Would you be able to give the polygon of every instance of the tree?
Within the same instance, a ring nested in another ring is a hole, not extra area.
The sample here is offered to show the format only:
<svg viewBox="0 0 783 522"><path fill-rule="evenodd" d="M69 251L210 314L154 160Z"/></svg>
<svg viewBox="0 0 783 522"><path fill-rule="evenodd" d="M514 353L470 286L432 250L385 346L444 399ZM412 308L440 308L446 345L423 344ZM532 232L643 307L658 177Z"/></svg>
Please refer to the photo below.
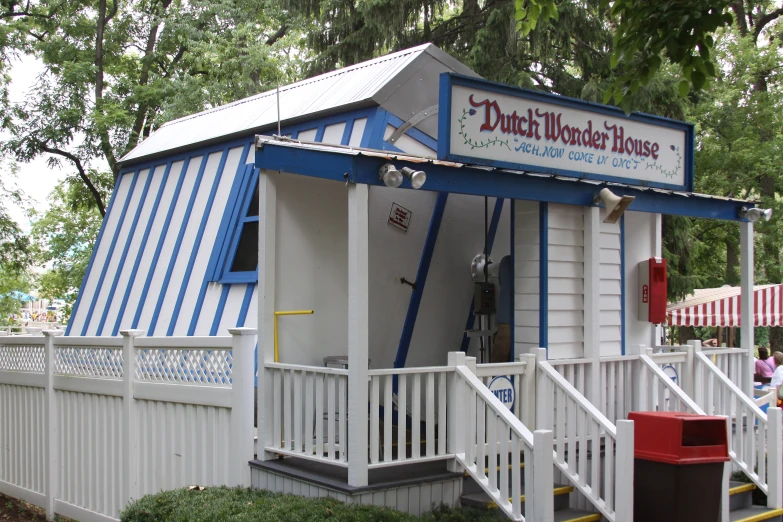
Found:
<svg viewBox="0 0 783 522"><path fill-rule="evenodd" d="M49 299L63 299L67 302L66 315L70 313L70 308L74 303L87 268L101 225L102 217L94 203L93 196L78 178L72 177L58 184L49 196L49 208L41 213L33 211L31 216L32 220L31 236L36 248L36 259L39 265L48 267L38 280L39 297ZM102 199L108 198L113 187L113 176L107 172L88 172Z"/></svg>
<svg viewBox="0 0 783 522"><path fill-rule="evenodd" d="M42 0L27 3L23 11L18 2L9 4L8 11L19 16L0 17L0 28L9 37L1 41L5 53L29 53L41 59L45 69L28 100L5 114L5 125L13 136L2 145L5 152L23 162L45 153L53 166L61 163L69 166L89 192L102 216L107 205L96 180L90 176L91 168L106 168L116 179L120 171L120 159L163 122L270 88L278 81L286 82L297 75L301 56L293 48L298 43L297 22L269 1L231 0L134 0L126 2L107 0Z"/></svg>

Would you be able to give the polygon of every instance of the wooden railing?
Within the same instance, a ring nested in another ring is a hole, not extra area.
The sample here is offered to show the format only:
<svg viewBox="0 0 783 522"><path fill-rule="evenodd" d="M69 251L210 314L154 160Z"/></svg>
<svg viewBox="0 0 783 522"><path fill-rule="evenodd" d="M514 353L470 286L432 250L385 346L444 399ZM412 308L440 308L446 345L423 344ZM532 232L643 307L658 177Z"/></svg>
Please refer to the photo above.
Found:
<svg viewBox="0 0 783 522"><path fill-rule="evenodd" d="M783 507L783 434L781 412L780 408L770 407L765 414L750 397L712 362L712 356L702 353L697 343L694 356L694 378L695 400L707 415L717 415L726 416L730 423L728 431L729 441L729 453L732 460L767 496L768 507L777 508Z"/></svg>
<svg viewBox="0 0 783 522"><path fill-rule="evenodd" d="M611 522L633 520L633 422L619 420L616 427L562 375L547 361L545 350L539 348L537 402L537 428L553 429L555 450L555 464L575 487Z"/></svg>
<svg viewBox="0 0 783 522"><path fill-rule="evenodd" d="M554 520L554 506L552 493L553 473L552 431L539 430L533 434L484 384L474 373L463 353L449 353L451 363L456 367L451 387L452 396L455 400L455 406L450 410L449 433L453 433L452 446L455 450L456 459L508 517L517 521L545 521ZM522 510L522 480L521 463L524 454L524 475L526 487L524 501L524 517ZM507 473L508 468L516 471ZM501 472L496 472L496 464Z"/></svg>
<svg viewBox="0 0 783 522"><path fill-rule="evenodd" d="M536 358L534 354L523 354L518 356L516 362L481 364L476 366L475 373L485 386L490 387L493 380L498 377L508 377L512 382L514 388L515 400L511 411L525 426L534 427L535 417Z"/></svg>
<svg viewBox="0 0 783 522"><path fill-rule="evenodd" d="M267 398L267 411L271 413L271 444L265 445L266 450L275 453L328 462L347 467L347 404L348 370L277 363L266 363L265 368L270 375L271 393Z"/></svg>
<svg viewBox="0 0 783 522"><path fill-rule="evenodd" d="M676 383L660 366L672 362L681 366L683 362L678 359L673 359L671 354L653 354L651 348L646 353L641 355L639 359L640 363L639 379L640 399L638 407L638 411L669 411L694 413L703 415L704 413L694 400L686 394L680 386L680 383ZM682 377L691 378L683 372L678 374Z"/></svg>

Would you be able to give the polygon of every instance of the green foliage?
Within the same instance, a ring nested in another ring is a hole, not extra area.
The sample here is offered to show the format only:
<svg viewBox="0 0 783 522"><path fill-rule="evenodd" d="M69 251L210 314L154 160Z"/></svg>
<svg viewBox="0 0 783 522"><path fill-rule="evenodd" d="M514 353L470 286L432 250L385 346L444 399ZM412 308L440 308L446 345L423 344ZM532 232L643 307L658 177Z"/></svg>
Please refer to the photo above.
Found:
<svg viewBox="0 0 783 522"><path fill-rule="evenodd" d="M261 490L219 487L200 490L179 489L146 496L128 505L121 515L121 522L155 522L164 520L168 522L215 522L224 520L264 522L291 521L321 521L325 520L359 522L412 522L420 520L428 522L496 522L497 518L494 512L459 509L455 510L442 507L420 518L382 507L352 504L346 505L334 499L324 498L306 498L297 496L277 494Z"/></svg>
<svg viewBox="0 0 783 522"><path fill-rule="evenodd" d="M70 307L74 302L89 262L93 247L96 242L102 219L87 188L78 179L69 179L57 185L48 198L49 208L43 212L32 211L31 216L32 220L31 237L36 247L36 262L48 268L40 277L38 283L40 297L50 299L60 298L65 300L67 304L66 315L70 315ZM113 187L113 179L110 173L93 171L90 175L103 198L107 198Z"/></svg>

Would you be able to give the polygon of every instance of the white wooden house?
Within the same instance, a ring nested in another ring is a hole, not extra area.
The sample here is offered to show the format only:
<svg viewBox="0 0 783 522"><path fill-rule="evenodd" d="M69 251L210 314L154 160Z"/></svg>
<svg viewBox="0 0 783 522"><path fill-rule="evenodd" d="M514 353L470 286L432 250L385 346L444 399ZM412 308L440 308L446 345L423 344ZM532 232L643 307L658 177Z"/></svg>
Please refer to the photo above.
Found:
<svg viewBox="0 0 783 522"><path fill-rule="evenodd" d="M732 462L724 476L723 519L774 520L783 513L783 457L780 409L761 410L752 392L753 329L742 330L742 348L706 352L698 344L660 351L657 326L640 316L639 264L661 256L661 215L670 214L737 221L742 234L742 290L753 286L752 203L693 194L693 128L687 124L485 82L434 46L425 44L165 124L127 155L66 336L0 338L0 490L76 519L113 520L127 500L149 492L192 484L244 484L309 496L333 496L348 502L376 503L420 514L438 503L495 506L514 520L633 521L633 423L625 419L630 411L667 410L729 416ZM465 332L474 328L472 262L485 246L496 265L509 256L513 284L501 283L501 291L513 291L510 361L481 365L480 341ZM730 492L728 471L740 469L768 496L768 506L752 508ZM605 224L608 213L595 199L604 188L634 199L619 221ZM389 163L399 172L425 172L427 181L417 191L408 179L387 187L380 174ZM740 312L746 325L754 315L752 292L745 291ZM257 433L253 447L253 393L257 394ZM101 464L113 451L123 455L120 463Z"/></svg>

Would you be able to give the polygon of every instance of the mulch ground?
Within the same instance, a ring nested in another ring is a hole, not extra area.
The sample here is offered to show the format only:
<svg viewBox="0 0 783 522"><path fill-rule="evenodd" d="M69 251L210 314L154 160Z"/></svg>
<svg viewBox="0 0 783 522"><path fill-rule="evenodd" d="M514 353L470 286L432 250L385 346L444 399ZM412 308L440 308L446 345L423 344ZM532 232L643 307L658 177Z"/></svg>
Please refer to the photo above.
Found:
<svg viewBox="0 0 783 522"><path fill-rule="evenodd" d="M0 522L45 522L46 519L44 510L13 498L0 494Z"/></svg>

